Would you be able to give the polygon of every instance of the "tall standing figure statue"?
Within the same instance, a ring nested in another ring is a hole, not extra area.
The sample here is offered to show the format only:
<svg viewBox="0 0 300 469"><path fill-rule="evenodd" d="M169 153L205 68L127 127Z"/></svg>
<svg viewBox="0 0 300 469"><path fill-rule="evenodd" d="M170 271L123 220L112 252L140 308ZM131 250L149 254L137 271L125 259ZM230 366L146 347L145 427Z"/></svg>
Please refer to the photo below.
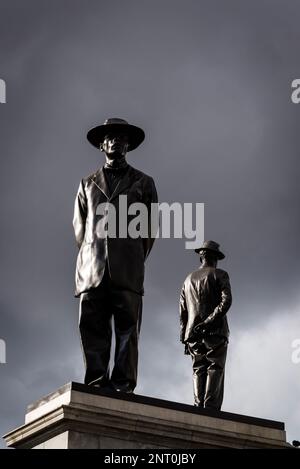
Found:
<svg viewBox="0 0 300 469"><path fill-rule="evenodd" d="M185 353L192 356L193 374L194 398L196 406L220 410L222 405L224 386L224 373L227 350L229 331L226 315L232 303L230 280L227 272L217 268L217 262L225 257L219 249L219 244L213 241L207 241L199 248L194 251L200 254L201 267L187 277L182 288L180 298L180 316L181 332L180 339L185 345Z"/></svg>
<svg viewBox="0 0 300 469"><path fill-rule="evenodd" d="M106 154L106 163L93 174L81 180L75 202L73 224L79 250L76 267L76 287L75 296L80 298L80 312L79 327L86 368L84 383L99 387L128 393L133 392L137 381L138 351L138 342L142 313L142 303L144 276L144 263L152 247L154 239L149 231L149 236L129 237L127 233L124 237L124 223L126 229L132 218L127 212L128 207L136 201L145 204L150 215L151 203L157 203L157 193L153 179L149 176L129 165L126 160L126 153L135 149L141 144L145 136L144 131L138 127L128 124L124 119L112 118L88 132L87 137L91 144ZM114 321L115 343L114 365L111 375L109 369L112 332L112 318ZM116 227L112 236L107 224L111 220L110 215L105 217L99 208L104 206L115 216ZM123 225L123 233L120 234L120 225Z"/></svg>

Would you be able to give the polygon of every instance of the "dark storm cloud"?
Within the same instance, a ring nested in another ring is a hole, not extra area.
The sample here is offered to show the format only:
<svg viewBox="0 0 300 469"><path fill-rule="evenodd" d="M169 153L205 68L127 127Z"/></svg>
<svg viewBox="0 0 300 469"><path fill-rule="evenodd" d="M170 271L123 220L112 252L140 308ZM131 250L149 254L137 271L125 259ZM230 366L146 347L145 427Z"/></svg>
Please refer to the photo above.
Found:
<svg viewBox="0 0 300 469"><path fill-rule="evenodd" d="M147 2L143 1L9 1L1 0L0 33L0 77L7 82L7 104L0 105L1 177L1 337L7 341L8 364L0 365L2 433L22 422L24 405L71 379L81 380L82 366L77 329L78 302L73 297L73 276L76 252L71 223L74 197L80 178L95 170L103 159L85 140L86 129L110 116L121 116L145 128L148 137L141 148L128 157L130 164L154 176L161 201L205 202L205 237L219 240L228 256L222 265L231 274L234 302L230 314L233 347L245 354L245 360L251 360L237 338L247 331L252 335L247 343L251 349L261 330L281 315L284 327L286 317L293 315L293 329L297 323L299 273L297 249L299 234L298 135L300 108L290 102L290 82L299 75L298 55L300 7L293 1L184 1ZM139 392L191 403L190 364L178 343L178 291L185 276L199 264L193 252L185 252L183 240L158 240L147 265L144 319L142 332ZM226 401L229 411L261 410L259 398L249 408L237 397ZM228 393L238 369L246 383L252 379L233 359L229 364ZM296 389L290 395L279 417L288 418L296 404ZM296 368L288 364L286 378L293 390ZM178 357L178 366L171 368L175 353ZM272 379L277 375L274 364Z"/></svg>

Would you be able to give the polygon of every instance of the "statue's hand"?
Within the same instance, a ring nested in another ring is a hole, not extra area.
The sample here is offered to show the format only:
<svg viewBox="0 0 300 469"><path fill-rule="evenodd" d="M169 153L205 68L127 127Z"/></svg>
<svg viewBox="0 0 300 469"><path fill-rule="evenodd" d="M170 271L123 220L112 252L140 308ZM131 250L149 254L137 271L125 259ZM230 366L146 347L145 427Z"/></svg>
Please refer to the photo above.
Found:
<svg viewBox="0 0 300 469"><path fill-rule="evenodd" d="M202 322L198 324L194 327L193 332L195 334L203 333L203 329L204 330L206 326L204 322Z"/></svg>
<svg viewBox="0 0 300 469"><path fill-rule="evenodd" d="M188 340L189 343L194 342L196 342L201 339L201 338L205 332L206 325L202 322L200 323L198 323L192 330L189 335Z"/></svg>
<svg viewBox="0 0 300 469"><path fill-rule="evenodd" d="M184 352L185 355L190 355L190 353L188 343L183 344L185 345Z"/></svg>

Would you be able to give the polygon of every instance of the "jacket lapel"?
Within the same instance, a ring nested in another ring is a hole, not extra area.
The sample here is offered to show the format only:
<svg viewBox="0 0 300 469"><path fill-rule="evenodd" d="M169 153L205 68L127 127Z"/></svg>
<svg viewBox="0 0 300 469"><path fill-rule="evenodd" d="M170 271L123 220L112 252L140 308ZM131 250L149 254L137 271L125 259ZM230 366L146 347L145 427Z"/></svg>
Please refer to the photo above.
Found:
<svg viewBox="0 0 300 469"><path fill-rule="evenodd" d="M128 164L128 169L123 178L119 182L114 191L112 195L110 195L109 188L107 184L104 172L102 167L96 172L92 178L93 183L99 188L109 201L116 197L130 185L131 185L133 181L133 177L134 169Z"/></svg>
<svg viewBox="0 0 300 469"><path fill-rule="evenodd" d="M107 199L110 199L109 190L106 180L105 175L103 169L103 167L101 167L94 175L91 179L92 179L93 183L97 186L99 190L101 190L104 195L105 195Z"/></svg>

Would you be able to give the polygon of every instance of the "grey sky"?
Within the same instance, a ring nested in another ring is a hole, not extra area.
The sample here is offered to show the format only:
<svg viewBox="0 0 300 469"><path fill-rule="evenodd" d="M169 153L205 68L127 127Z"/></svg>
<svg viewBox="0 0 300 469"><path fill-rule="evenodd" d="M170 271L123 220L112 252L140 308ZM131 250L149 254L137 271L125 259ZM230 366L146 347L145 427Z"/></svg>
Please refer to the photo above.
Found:
<svg viewBox="0 0 300 469"><path fill-rule="evenodd" d="M73 297L76 250L71 223L74 199L79 180L102 164L104 158L86 140L86 130L108 117L122 117L146 130L146 143L127 157L130 164L155 178L160 201L205 202L205 237L219 242L228 257L220 265L230 272L234 299L229 315L231 339L223 410L285 421L290 439L300 439L299 366L291 363L291 341L300 336L298 243L299 237L299 140L300 106L290 103L291 81L299 77L300 5L292 0L161 1L27 0L0 0L0 77L7 83L7 104L0 104L1 192L1 260L0 337L7 342L7 365L0 365L0 429L2 433L22 423L25 405L70 380L82 380L83 367L77 331L78 301ZM184 240L157 240L147 266L140 357L138 393L192 403L191 364L178 341L178 293L185 276L198 266L197 255L184 249Z"/></svg>

